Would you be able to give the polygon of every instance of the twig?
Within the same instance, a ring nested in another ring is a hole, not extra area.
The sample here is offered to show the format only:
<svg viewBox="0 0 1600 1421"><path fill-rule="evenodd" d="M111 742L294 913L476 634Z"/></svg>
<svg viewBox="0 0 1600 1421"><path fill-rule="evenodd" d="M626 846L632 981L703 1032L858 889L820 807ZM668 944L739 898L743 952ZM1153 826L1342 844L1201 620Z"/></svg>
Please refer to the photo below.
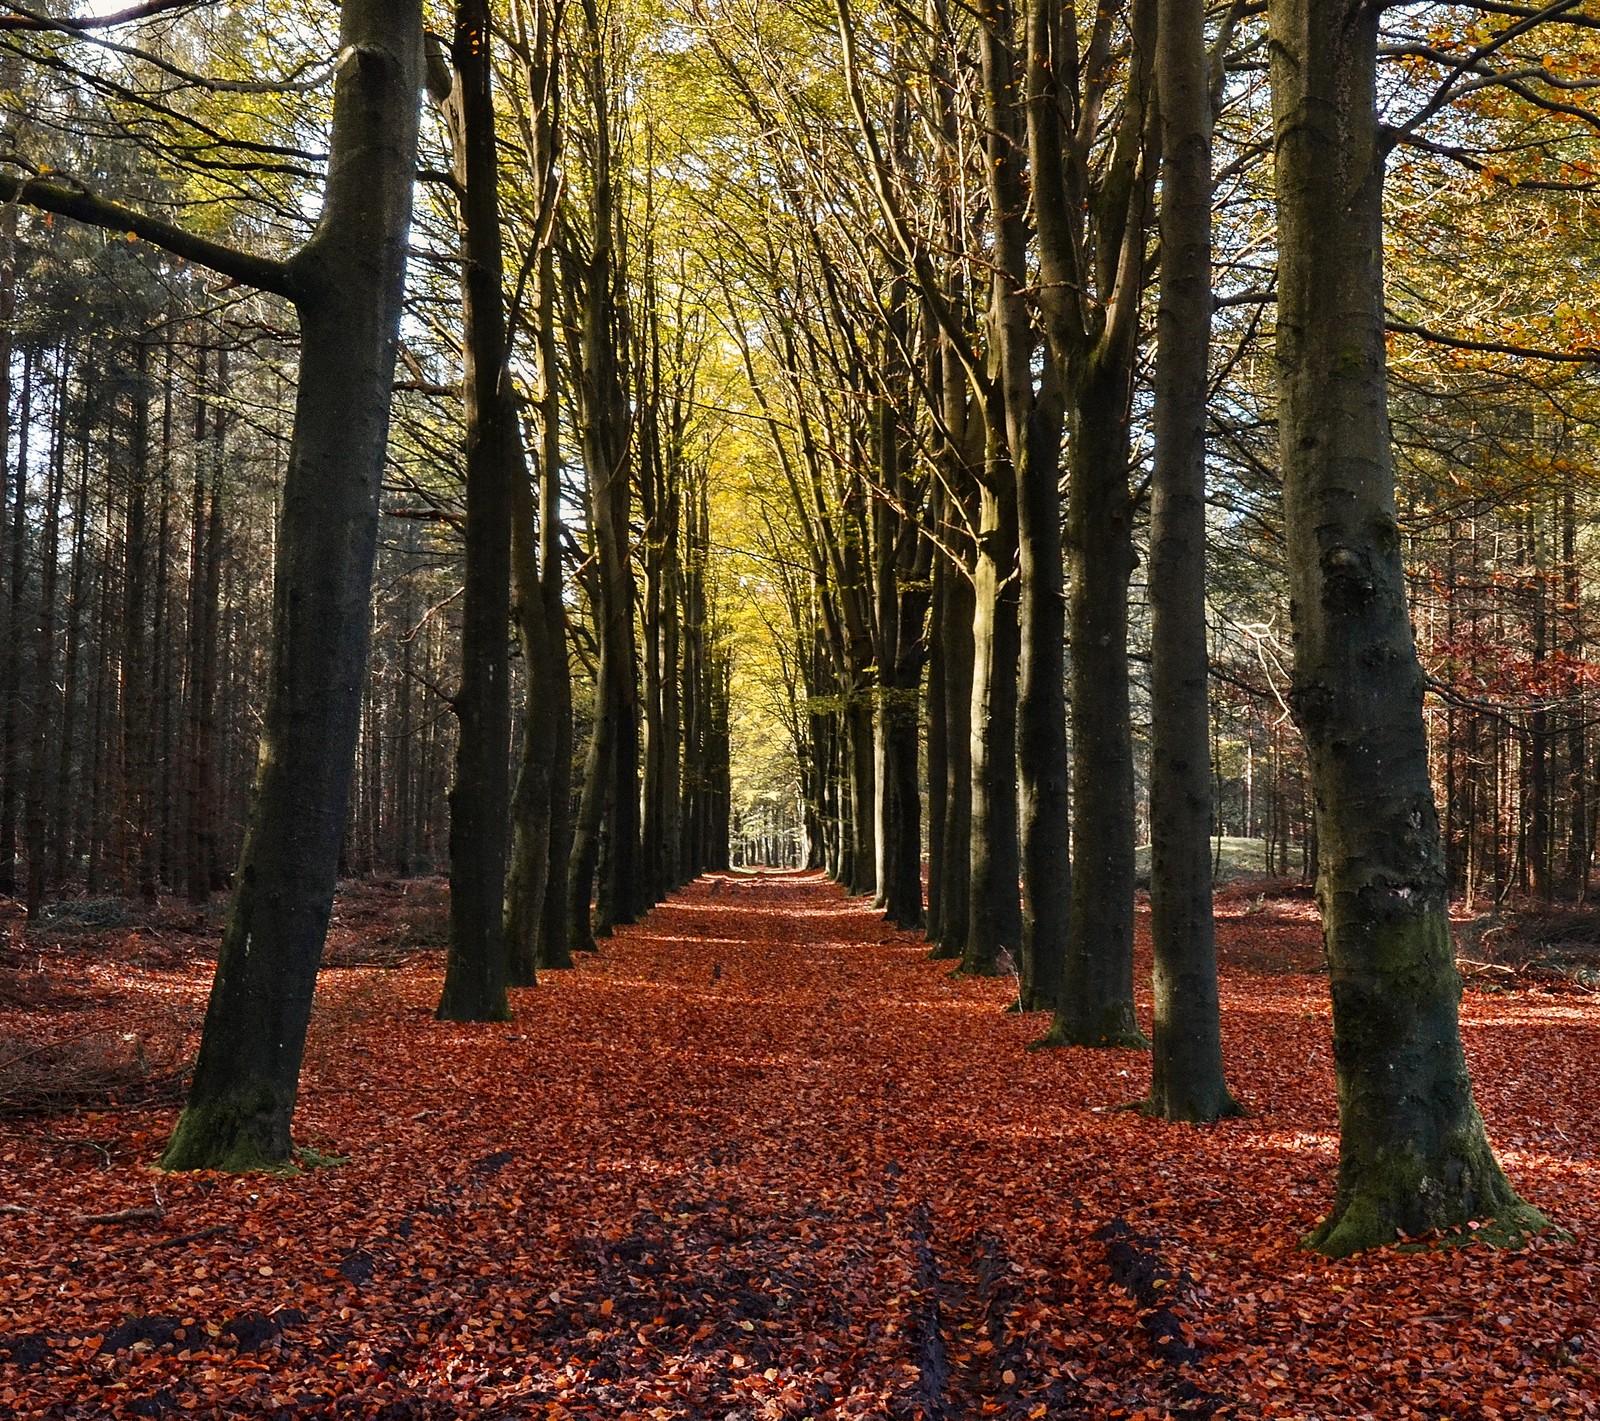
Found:
<svg viewBox="0 0 1600 1421"><path fill-rule="evenodd" d="M75 1222L82 1224L115 1224L139 1221L157 1221L164 1217L164 1211L153 1207L138 1207L110 1213L80 1216Z"/></svg>

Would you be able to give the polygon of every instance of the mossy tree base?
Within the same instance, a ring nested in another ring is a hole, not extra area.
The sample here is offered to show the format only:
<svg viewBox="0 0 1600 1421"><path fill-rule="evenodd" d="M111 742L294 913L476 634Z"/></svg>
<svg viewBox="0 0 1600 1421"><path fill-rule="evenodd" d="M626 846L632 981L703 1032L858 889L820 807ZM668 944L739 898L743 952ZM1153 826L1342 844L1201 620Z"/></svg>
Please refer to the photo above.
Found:
<svg viewBox="0 0 1600 1421"><path fill-rule="evenodd" d="M293 1102L282 1100L269 1084L262 1083L258 1090L233 1093L219 1101L187 1105L157 1166L165 1172L212 1170L227 1173L286 1173L296 1169L289 1127Z"/></svg>
<svg viewBox="0 0 1600 1421"><path fill-rule="evenodd" d="M1076 1046L1100 1049L1127 1049L1145 1051L1150 1049L1151 1043L1138 1026L1131 1002L1114 1004L1091 1018L1072 1020L1059 1010L1046 1034L1027 1049L1034 1050Z"/></svg>
<svg viewBox="0 0 1600 1421"><path fill-rule="evenodd" d="M1339 1182L1331 1215L1304 1241L1307 1248L1334 1258L1483 1221L1494 1237L1508 1239L1548 1230L1549 1220L1519 1198L1496 1161L1473 1097L1458 1031L1459 978L1454 965L1449 921L1439 893L1403 914L1393 905L1384 917L1370 911L1377 893L1329 893L1324 885L1323 912L1334 1014L1334 1054L1339 1083L1341 1138Z"/></svg>
<svg viewBox="0 0 1600 1421"><path fill-rule="evenodd" d="M1418 1242L1410 1231L1401 1228L1379 1198L1357 1198L1342 1212L1329 1218L1302 1239L1303 1248L1339 1260L1370 1249L1394 1246L1400 1251L1422 1251L1432 1247L1455 1247L1477 1244L1500 1248L1521 1248L1534 1236L1547 1234L1563 1238L1569 1237L1537 1209L1514 1196L1512 1202L1493 1214L1433 1225L1429 1231L1438 1235L1432 1243Z"/></svg>

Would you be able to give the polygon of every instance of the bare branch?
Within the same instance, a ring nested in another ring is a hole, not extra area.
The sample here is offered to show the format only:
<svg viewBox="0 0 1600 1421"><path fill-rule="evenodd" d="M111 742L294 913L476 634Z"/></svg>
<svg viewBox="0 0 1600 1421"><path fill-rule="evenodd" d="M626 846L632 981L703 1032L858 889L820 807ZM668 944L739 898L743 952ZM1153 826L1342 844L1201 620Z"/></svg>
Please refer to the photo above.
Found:
<svg viewBox="0 0 1600 1421"><path fill-rule="evenodd" d="M208 268L241 283L294 300L298 294L286 263L242 251L197 235L164 220L105 199L85 189L69 187L33 177L20 178L0 172L0 203L18 203L111 231L119 231L144 240L180 258Z"/></svg>

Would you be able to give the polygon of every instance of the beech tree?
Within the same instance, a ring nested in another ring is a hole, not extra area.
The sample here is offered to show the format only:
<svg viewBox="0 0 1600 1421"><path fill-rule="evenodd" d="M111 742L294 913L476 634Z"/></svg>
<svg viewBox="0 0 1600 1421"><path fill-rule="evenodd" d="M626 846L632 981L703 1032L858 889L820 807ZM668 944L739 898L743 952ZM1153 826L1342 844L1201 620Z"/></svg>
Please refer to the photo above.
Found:
<svg viewBox="0 0 1600 1421"><path fill-rule="evenodd" d="M291 300L302 320L300 394L279 534L273 667L254 801L189 1098L162 1162L168 1169L273 1167L291 1160L290 1126L315 978L329 916L359 721L369 633L368 600L413 180L421 65L421 4L349 0L342 12L334 120L322 214L311 240L285 262L234 249L76 187L0 174L0 197L144 238L172 253Z"/></svg>
<svg viewBox="0 0 1600 1421"><path fill-rule="evenodd" d="M503 928L510 801L507 771L511 728L509 645L514 494L521 466L521 431L509 368L510 336L505 309L503 246L493 80L494 43L487 0L459 0L447 63L432 37L428 84L444 112L450 133L462 242L463 370L466 502L461 684L453 703L459 724L455 784L451 793L451 950L438 1014L441 1019L471 1021L509 1019L506 991L509 967Z"/></svg>
<svg viewBox="0 0 1600 1421"><path fill-rule="evenodd" d="M1155 442L1150 540L1151 669L1151 929L1155 960L1152 1082L1146 1109L1165 1118L1207 1121L1238 1112L1223 1075L1212 894L1211 836L1213 831L1206 607L1206 424L1211 327L1212 106L1202 0L1163 0L1158 9L1155 69L1161 121L1160 289L1153 417Z"/></svg>
<svg viewBox="0 0 1600 1421"><path fill-rule="evenodd" d="M1472 1094L1457 1021L1461 982L1454 962L1443 856L1422 718L1422 685L1406 598L1387 411L1382 244L1383 188L1388 146L1378 121L1376 93L1378 10L1363 0L1274 0L1270 9L1279 237L1277 346L1280 442L1295 648L1292 705L1307 748L1318 823L1318 899L1329 966L1340 1111L1340 1169L1335 1207L1308 1240L1319 1251L1339 1257L1422 1232L1489 1218L1504 1238L1544 1228L1545 1218L1516 1196L1494 1156Z"/></svg>

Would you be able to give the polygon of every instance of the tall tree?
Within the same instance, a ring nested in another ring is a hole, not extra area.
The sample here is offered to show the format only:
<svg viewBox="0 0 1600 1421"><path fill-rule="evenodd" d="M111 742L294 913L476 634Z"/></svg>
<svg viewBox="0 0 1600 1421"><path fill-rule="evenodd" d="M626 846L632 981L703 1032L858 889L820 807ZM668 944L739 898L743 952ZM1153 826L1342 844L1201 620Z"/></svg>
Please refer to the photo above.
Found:
<svg viewBox="0 0 1600 1421"><path fill-rule="evenodd" d="M509 817L510 691L509 645L513 486L521 460L521 433L510 379L493 81L493 41L488 0L458 0L447 67L438 53L430 53L429 89L443 105L451 136L461 231L466 502L461 682L453 703L458 722L456 778L451 794L450 865L451 939L438 1018L462 1022L509 1019L504 908Z"/></svg>
<svg viewBox="0 0 1600 1421"><path fill-rule="evenodd" d="M1280 443L1295 650L1291 706L1306 743L1316 803L1320 905L1330 975L1341 1130L1339 1181L1333 1210L1307 1241L1326 1255L1342 1256L1408 1235L1492 1218L1506 1234L1542 1229L1546 1220L1517 1196L1496 1162L1472 1094L1457 1021L1461 984L1454 962L1443 857L1422 717L1422 686L1406 599L1388 422L1383 293L1383 187L1388 150L1377 118L1376 81L1379 8L1365 0L1271 0L1269 11L1279 233L1277 347Z"/></svg>
<svg viewBox="0 0 1600 1421"><path fill-rule="evenodd" d="M1212 897L1212 777L1210 761L1209 658L1205 620L1206 526L1206 429L1211 318L1212 115L1204 27L1204 0L1159 0L1156 69L1162 132L1161 263L1153 421L1155 437L1149 591L1151 610L1151 907L1155 1005L1149 1112L1172 1120L1211 1121L1238 1110L1223 1075Z"/></svg>

